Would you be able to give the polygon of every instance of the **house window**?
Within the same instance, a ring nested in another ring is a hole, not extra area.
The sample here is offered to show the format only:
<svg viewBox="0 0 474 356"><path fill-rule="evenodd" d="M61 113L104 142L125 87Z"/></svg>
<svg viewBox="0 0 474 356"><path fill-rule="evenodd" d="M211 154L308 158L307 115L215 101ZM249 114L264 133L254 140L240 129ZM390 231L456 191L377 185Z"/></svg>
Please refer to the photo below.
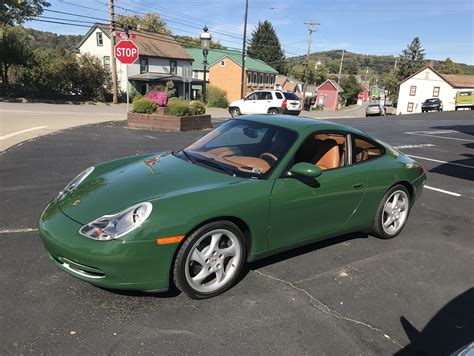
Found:
<svg viewBox="0 0 474 356"><path fill-rule="evenodd" d="M270 84L273 85L274 83L274 77L272 74L270 77Z"/></svg>
<svg viewBox="0 0 474 356"><path fill-rule="evenodd" d="M415 96L416 94L416 86L411 86L410 89L410 93L409 95L411 96Z"/></svg>
<svg viewBox="0 0 474 356"><path fill-rule="evenodd" d="M407 106L407 112L413 112L413 108L414 104L413 102L409 102Z"/></svg>
<svg viewBox="0 0 474 356"><path fill-rule="evenodd" d="M193 71L193 77L194 79L198 79L199 75L198 76L198 71Z"/></svg>
<svg viewBox="0 0 474 356"><path fill-rule="evenodd" d="M433 97L439 97L440 87L434 87L433 90Z"/></svg>
<svg viewBox="0 0 474 356"><path fill-rule="evenodd" d="M140 58L140 73L147 73L149 71L148 58Z"/></svg>
<svg viewBox="0 0 474 356"><path fill-rule="evenodd" d="M110 56L104 56L103 59L103 65L106 70L110 70Z"/></svg>
<svg viewBox="0 0 474 356"><path fill-rule="evenodd" d="M96 36L97 46L103 46L103 36L102 32L96 32Z"/></svg>
<svg viewBox="0 0 474 356"><path fill-rule="evenodd" d="M225 60L221 60L220 62L220 66L223 66L221 67L225 66Z"/></svg>
<svg viewBox="0 0 474 356"><path fill-rule="evenodd" d="M252 76L251 72L248 72L247 75L247 87L248 85L249 87L251 82Z"/></svg>
<svg viewBox="0 0 474 356"><path fill-rule="evenodd" d="M258 77L257 73L253 73L253 82L252 82L254 85L257 84L257 77Z"/></svg>
<svg viewBox="0 0 474 356"><path fill-rule="evenodd" d="M260 79L259 84L264 84L264 75L262 74L260 74Z"/></svg>
<svg viewBox="0 0 474 356"><path fill-rule="evenodd" d="M170 74L177 74L177 61L175 60L170 60Z"/></svg>
<svg viewBox="0 0 474 356"><path fill-rule="evenodd" d="M142 95L146 95L147 91L147 84L145 83L139 83L138 88L139 93Z"/></svg>
<svg viewBox="0 0 474 356"><path fill-rule="evenodd" d="M269 74L266 74L266 83L267 85L270 83L270 79L269 76L270 78Z"/></svg>

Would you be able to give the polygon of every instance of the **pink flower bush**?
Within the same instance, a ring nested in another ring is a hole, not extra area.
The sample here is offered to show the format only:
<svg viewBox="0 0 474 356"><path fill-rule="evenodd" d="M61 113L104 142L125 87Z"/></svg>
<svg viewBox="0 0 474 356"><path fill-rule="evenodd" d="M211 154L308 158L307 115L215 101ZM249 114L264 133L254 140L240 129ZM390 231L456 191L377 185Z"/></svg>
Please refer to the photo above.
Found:
<svg viewBox="0 0 474 356"><path fill-rule="evenodd" d="M162 91L152 90L147 94L147 96L146 97L151 100L155 102L158 106L163 107L167 106L168 98L167 93Z"/></svg>

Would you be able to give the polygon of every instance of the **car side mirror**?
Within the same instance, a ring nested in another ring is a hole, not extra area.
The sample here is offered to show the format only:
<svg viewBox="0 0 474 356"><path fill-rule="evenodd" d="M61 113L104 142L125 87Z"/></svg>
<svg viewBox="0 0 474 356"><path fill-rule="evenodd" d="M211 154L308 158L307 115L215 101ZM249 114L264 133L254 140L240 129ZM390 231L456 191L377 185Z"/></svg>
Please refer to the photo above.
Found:
<svg viewBox="0 0 474 356"><path fill-rule="evenodd" d="M299 162L301 163L297 163L291 167L290 171L291 175L302 176L311 178L315 178L319 177L322 173L322 171L320 168L313 164L305 162Z"/></svg>

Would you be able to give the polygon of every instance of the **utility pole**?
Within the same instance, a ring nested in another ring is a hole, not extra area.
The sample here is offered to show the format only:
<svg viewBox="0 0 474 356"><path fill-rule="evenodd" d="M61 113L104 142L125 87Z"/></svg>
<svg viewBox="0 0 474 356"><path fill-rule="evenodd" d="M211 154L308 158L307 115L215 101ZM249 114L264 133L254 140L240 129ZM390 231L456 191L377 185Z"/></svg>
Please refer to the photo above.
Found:
<svg viewBox="0 0 474 356"><path fill-rule="evenodd" d="M344 57L345 51L345 50L343 50L341 58L340 66L338 76L338 85L340 82L342 70Z"/></svg>
<svg viewBox="0 0 474 356"><path fill-rule="evenodd" d="M247 30L248 10L248 0L246 0L245 5L244 26L243 40L242 55L242 59L241 80L241 99L243 99L244 95L244 91L245 71L245 67L246 47L246 38Z"/></svg>
<svg viewBox="0 0 474 356"><path fill-rule="evenodd" d="M117 75L116 65L115 52L115 23L114 4L114 0L109 0L108 4L109 6L110 33L111 33L110 39L111 41L111 59L112 81L112 85L113 103L116 104L118 103L118 98ZM128 82L128 77L127 80Z"/></svg>
<svg viewBox="0 0 474 356"><path fill-rule="evenodd" d="M316 31L316 26L320 25L320 23L312 21L308 21L308 22L303 23L308 26L308 46L307 57L307 61L305 69L304 76L303 97L303 99L302 104L304 108L305 98L305 94L307 89L308 81L308 74L309 68L310 56L312 41L312 33Z"/></svg>

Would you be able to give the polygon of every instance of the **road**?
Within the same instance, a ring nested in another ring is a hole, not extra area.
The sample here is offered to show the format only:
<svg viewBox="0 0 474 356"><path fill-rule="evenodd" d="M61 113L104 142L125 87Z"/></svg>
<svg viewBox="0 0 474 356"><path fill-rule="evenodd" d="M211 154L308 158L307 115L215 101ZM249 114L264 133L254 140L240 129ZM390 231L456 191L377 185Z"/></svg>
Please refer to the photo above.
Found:
<svg viewBox="0 0 474 356"><path fill-rule="evenodd" d="M362 233L346 235L285 253L251 264L237 285L221 296L205 301L194 301L178 293L158 294L106 291L77 280L58 270L51 264L38 236L36 225L42 209L75 174L88 166L107 160L129 155L180 148L199 136L201 132L169 133L127 129L122 122L103 123L79 127L44 136L6 150L0 157L0 252L0 354L151 354L216 354L315 355L353 354L376 355L448 354L472 339L474 302L474 243L472 237L474 194L474 125L471 112L451 112L381 118L339 120L385 140L423 163L428 175L428 187L412 211L406 229L394 240L380 240Z"/></svg>
<svg viewBox="0 0 474 356"><path fill-rule="evenodd" d="M126 119L126 104L113 105L99 103L95 104L53 104L31 103L14 103L0 102L0 151L19 143L34 138L60 130L81 125Z"/></svg>

